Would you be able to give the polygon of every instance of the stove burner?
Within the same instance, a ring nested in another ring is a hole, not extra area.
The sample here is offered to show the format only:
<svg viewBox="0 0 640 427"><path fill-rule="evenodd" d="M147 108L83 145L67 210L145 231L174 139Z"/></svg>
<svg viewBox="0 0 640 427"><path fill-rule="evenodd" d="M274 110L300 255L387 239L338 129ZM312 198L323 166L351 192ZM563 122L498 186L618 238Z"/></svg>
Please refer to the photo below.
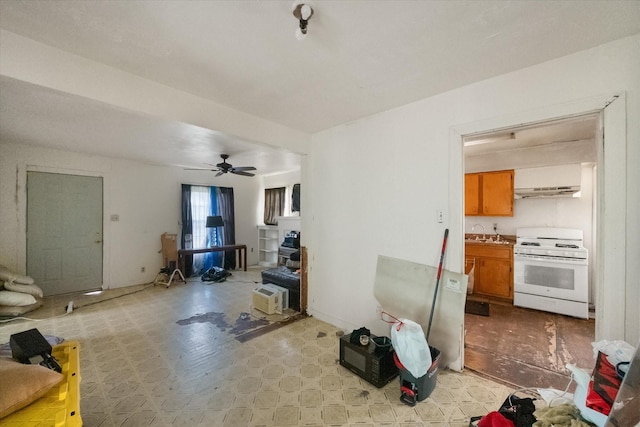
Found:
<svg viewBox="0 0 640 427"><path fill-rule="evenodd" d="M521 245L524 246L541 246L539 242L522 242Z"/></svg>
<svg viewBox="0 0 640 427"><path fill-rule="evenodd" d="M566 244L556 243L556 245L555 246L559 248L564 248L579 249L579 247L578 245L570 244Z"/></svg>

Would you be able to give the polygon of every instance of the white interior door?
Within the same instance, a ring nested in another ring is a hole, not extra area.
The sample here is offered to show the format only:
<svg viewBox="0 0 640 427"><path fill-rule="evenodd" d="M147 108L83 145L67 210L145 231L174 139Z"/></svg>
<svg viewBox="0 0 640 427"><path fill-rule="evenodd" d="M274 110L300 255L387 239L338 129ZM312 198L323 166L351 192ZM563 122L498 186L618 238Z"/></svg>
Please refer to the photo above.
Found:
<svg viewBox="0 0 640 427"><path fill-rule="evenodd" d="M52 295L101 289L102 285L102 274L103 246L102 242L103 194L103 183L101 177L95 177L35 172L27 172L27 272L43 290L45 295Z"/></svg>

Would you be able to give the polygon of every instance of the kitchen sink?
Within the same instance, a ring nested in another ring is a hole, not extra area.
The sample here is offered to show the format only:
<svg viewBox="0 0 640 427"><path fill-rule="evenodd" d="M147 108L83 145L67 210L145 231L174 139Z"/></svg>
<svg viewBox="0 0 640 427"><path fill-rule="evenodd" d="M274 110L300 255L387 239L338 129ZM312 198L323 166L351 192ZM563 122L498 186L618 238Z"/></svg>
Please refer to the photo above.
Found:
<svg viewBox="0 0 640 427"><path fill-rule="evenodd" d="M466 237L465 242L475 243L479 243L497 245L507 245L511 243L507 240L502 239L498 240L494 240L493 238L467 238Z"/></svg>

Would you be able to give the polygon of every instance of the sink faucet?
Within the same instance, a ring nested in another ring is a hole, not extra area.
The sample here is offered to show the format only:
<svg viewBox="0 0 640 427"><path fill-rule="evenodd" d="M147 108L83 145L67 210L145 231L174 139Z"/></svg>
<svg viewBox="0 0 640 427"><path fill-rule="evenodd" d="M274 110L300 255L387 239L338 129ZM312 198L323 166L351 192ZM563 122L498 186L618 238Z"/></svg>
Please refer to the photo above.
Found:
<svg viewBox="0 0 640 427"><path fill-rule="evenodd" d="M474 224L471 230L471 234L475 234L474 231L476 227L477 226L481 227L483 232L483 236L482 239L485 239L485 227L481 224ZM477 240L477 235L476 238Z"/></svg>

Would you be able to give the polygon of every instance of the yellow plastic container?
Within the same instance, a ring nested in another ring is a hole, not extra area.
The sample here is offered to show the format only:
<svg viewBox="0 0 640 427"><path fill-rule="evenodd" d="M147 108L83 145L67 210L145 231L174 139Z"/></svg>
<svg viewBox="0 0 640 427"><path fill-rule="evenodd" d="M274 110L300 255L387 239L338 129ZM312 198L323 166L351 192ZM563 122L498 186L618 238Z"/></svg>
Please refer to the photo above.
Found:
<svg viewBox="0 0 640 427"><path fill-rule="evenodd" d="M53 347L52 354L58 362L62 368L63 380L45 395L28 406L0 420L0 425L4 426L39 427L51 426L60 427L64 426L73 427L82 427L82 420L80 414L80 384L79 345L78 341L66 341Z"/></svg>

